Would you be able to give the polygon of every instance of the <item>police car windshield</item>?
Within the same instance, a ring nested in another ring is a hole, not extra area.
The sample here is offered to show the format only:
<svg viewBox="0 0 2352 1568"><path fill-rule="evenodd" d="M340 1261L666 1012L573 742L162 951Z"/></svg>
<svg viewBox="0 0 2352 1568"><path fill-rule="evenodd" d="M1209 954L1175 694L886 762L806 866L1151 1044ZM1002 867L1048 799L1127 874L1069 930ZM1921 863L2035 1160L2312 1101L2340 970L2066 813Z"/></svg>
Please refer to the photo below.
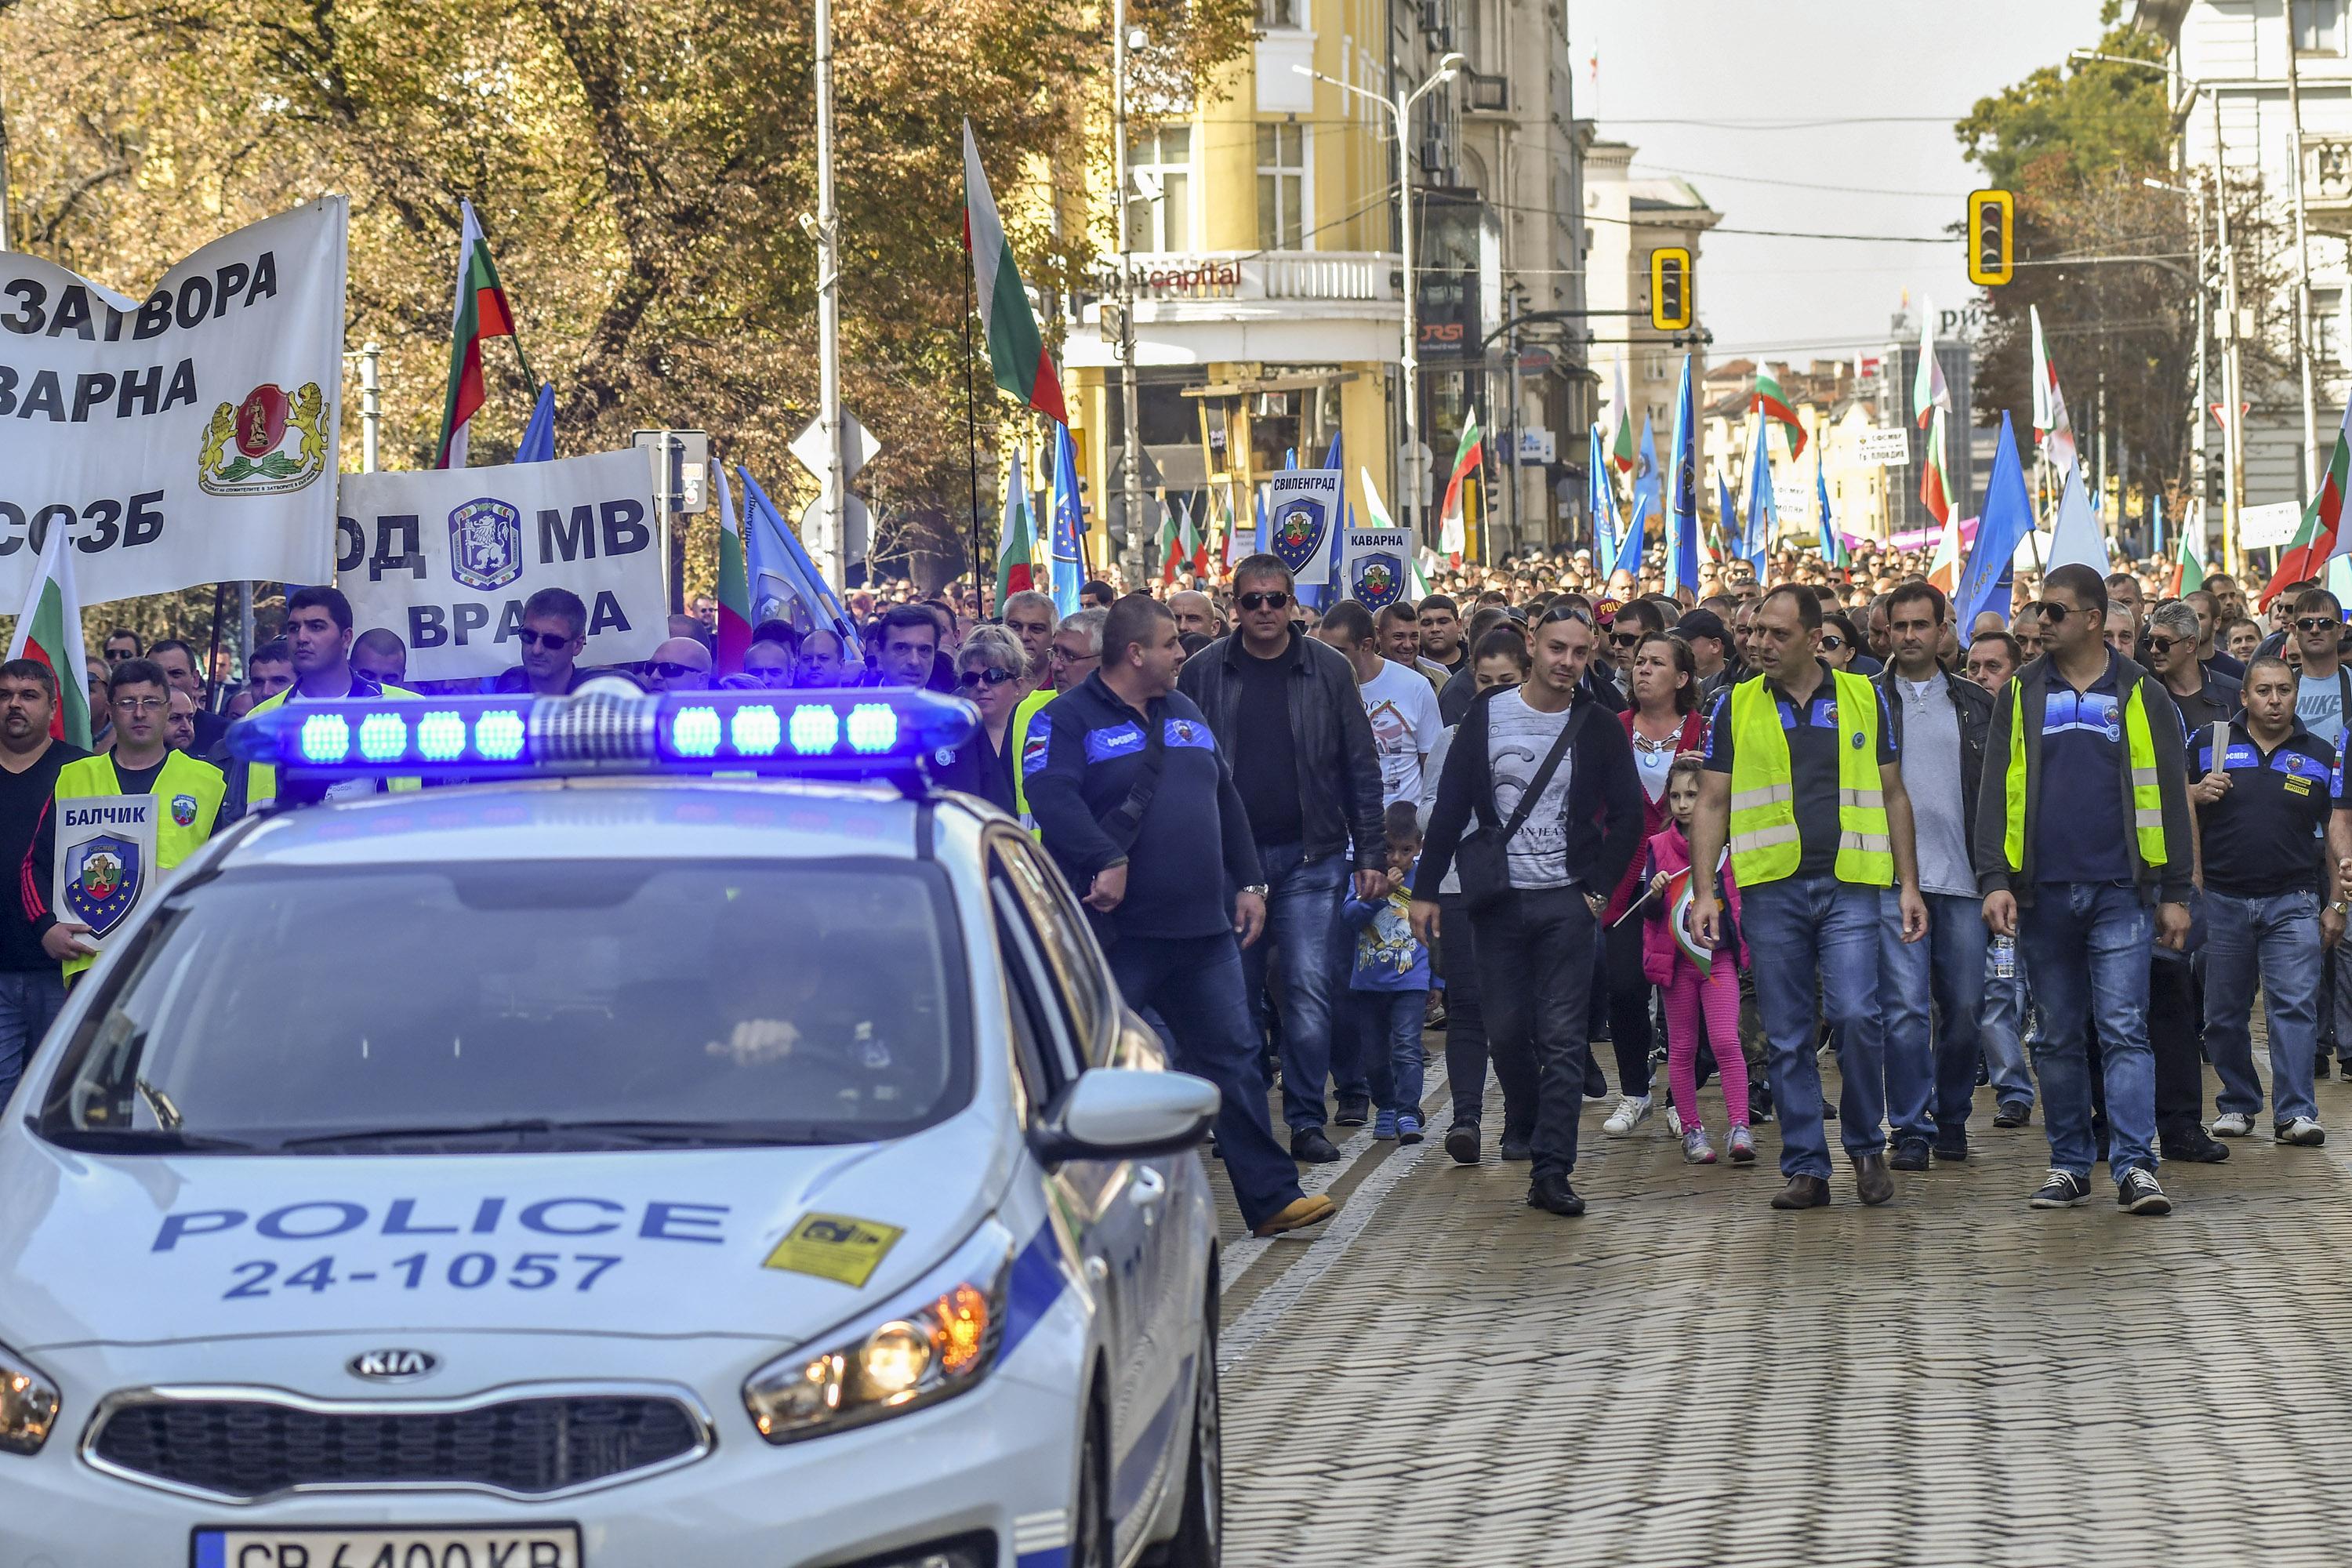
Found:
<svg viewBox="0 0 2352 1568"><path fill-rule="evenodd" d="M571 860L233 872L180 891L105 983L43 1101L38 1130L68 1146L121 1152L341 1153L860 1142L906 1134L950 1115L970 1097L964 978L950 891L938 867L893 861L718 863Z"/></svg>

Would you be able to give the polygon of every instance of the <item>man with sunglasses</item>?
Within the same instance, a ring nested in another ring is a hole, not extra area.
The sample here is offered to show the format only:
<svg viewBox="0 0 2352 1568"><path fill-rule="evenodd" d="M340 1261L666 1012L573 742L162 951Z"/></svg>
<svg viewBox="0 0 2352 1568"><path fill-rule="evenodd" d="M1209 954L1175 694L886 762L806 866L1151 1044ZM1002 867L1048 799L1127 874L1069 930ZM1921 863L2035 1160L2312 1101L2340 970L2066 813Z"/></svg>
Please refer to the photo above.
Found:
<svg viewBox="0 0 2352 1568"><path fill-rule="evenodd" d="M711 688L712 654L697 638L682 637L670 638L658 645L645 668L643 680L649 690L656 692L702 690Z"/></svg>
<svg viewBox="0 0 2352 1568"><path fill-rule="evenodd" d="M1324 1131L1326 1079L1339 1079L1339 1124L1360 1125L1370 1117L1369 1090L1356 1063L1332 1061L1333 1001L1345 949L1339 909L1352 878L1358 898L1377 899L1385 884L1384 787L1373 736L1349 659L1293 625L1293 574L1278 555L1256 554L1239 562L1233 576L1237 630L1183 661L1179 689L1202 710L1230 763L1267 884L1268 939L1245 950L1249 995L1263 1035L1266 963L1280 965L1285 1112L1295 1156L1311 1163L1333 1163L1339 1155Z"/></svg>
<svg viewBox="0 0 2352 1568"><path fill-rule="evenodd" d="M2017 936L2026 955L2043 1029L2035 1052L2052 1158L2047 1179L2029 1200L2035 1208L2074 1207L2087 1202L2097 1148L2093 1136L2088 1045L2095 1014L2108 1126L2108 1163L2121 1207L2135 1215L2166 1215L2172 1207L2157 1179L2155 1070L2147 1022L2150 941L2180 952L2189 937L2193 835L2179 714L2158 679L2105 645L2106 586L2096 570L2070 563L2049 572L2040 608L2046 654L2024 668L2000 695L1988 740L1974 848L1986 925L1998 936Z"/></svg>
<svg viewBox="0 0 2352 1568"><path fill-rule="evenodd" d="M575 663L585 645L586 606L577 595L561 586L539 589L525 601L518 641L522 663L499 676L490 689L500 694L566 695L592 675Z"/></svg>

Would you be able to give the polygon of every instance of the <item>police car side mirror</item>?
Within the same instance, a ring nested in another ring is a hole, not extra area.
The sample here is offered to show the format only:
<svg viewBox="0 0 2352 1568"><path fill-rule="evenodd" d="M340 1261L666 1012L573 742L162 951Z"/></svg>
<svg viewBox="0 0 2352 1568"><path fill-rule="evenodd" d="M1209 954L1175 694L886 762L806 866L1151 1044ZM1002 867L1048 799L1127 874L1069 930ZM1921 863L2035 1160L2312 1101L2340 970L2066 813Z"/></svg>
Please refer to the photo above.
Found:
<svg viewBox="0 0 2352 1568"><path fill-rule="evenodd" d="M1083 1072L1050 1106L1029 1139L1038 1160L1049 1165L1074 1159L1121 1159L1171 1153L1196 1147L1209 1132L1222 1102L1217 1088L1206 1080L1183 1073L1099 1067Z"/></svg>

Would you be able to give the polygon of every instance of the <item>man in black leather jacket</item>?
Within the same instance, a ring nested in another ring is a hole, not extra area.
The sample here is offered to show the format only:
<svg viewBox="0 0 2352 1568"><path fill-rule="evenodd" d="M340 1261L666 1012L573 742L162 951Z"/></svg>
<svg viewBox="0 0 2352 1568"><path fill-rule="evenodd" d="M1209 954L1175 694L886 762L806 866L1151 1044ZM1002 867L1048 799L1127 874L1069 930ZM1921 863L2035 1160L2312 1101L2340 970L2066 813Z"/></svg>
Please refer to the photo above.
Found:
<svg viewBox="0 0 2352 1568"><path fill-rule="evenodd" d="M1386 862L1382 781L1370 730L1349 659L1291 626L1292 572L1277 556L1261 553L1238 563L1234 580L1236 631L1185 660L1178 689L1201 709L1231 763L1266 878L1267 938L1244 951L1252 1006L1263 1029L1268 948L1280 966L1285 1116L1296 1157L1320 1163L1338 1159L1338 1152L1324 1131L1326 1076L1339 1086L1339 1122L1360 1126L1368 1110L1367 1077L1351 1049L1334 1054L1334 996L1345 971L1339 910L1352 879L1358 897L1378 896Z"/></svg>

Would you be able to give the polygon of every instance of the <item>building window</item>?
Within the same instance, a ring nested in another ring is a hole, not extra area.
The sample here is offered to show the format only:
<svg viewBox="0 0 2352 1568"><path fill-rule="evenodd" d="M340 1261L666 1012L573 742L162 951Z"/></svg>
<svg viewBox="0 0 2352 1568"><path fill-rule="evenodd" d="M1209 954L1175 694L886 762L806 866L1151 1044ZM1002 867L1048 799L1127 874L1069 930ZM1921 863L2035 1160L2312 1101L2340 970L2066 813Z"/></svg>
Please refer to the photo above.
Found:
<svg viewBox="0 0 2352 1568"><path fill-rule="evenodd" d="M2295 47L2299 52L2341 56L2345 53L2344 0L2292 0L2292 12Z"/></svg>
<svg viewBox="0 0 2352 1568"><path fill-rule="evenodd" d="M1190 247L1190 187L1192 133L1190 125L1173 125L1132 135L1129 145L1128 241L1130 249L1145 251L1181 251Z"/></svg>
<svg viewBox="0 0 2352 1568"><path fill-rule="evenodd" d="M2344 291L2340 289L2315 289L2312 296L2311 344L2314 360L2339 366L2345 364L2345 340Z"/></svg>
<svg viewBox="0 0 2352 1568"><path fill-rule="evenodd" d="M1297 29L1307 26L1309 0L1258 0L1259 26L1265 29Z"/></svg>
<svg viewBox="0 0 2352 1568"><path fill-rule="evenodd" d="M1306 248L1306 128L1298 123L1261 123L1256 128L1257 155L1259 244L1264 250L1293 250Z"/></svg>

